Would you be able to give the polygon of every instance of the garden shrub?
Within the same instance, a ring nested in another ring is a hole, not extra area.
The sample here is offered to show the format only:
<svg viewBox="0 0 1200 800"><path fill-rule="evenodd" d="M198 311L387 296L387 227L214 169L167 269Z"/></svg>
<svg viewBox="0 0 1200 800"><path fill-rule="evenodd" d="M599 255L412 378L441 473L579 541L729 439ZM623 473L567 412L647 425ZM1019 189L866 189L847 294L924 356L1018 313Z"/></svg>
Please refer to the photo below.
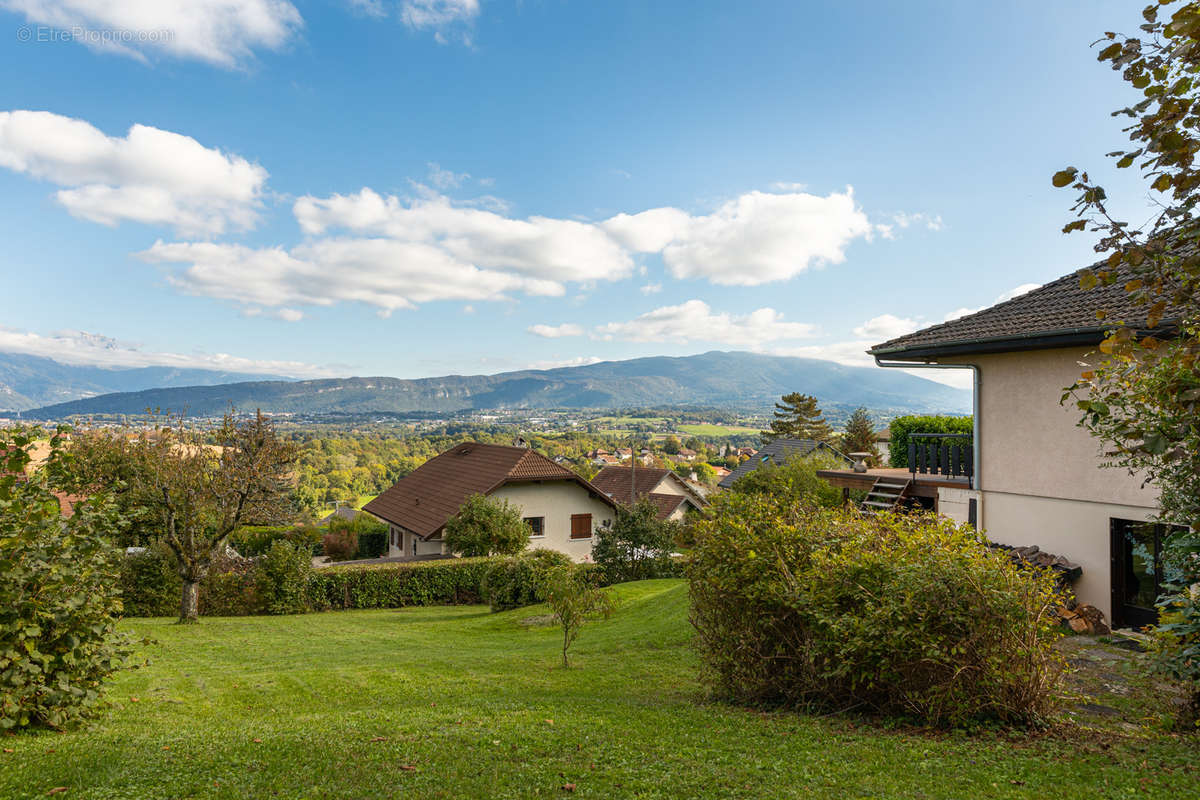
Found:
<svg viewBox="0 0 1200 800"><path fill-rule="evenodd" d="M908 468L908 445L910 433L960 433L969 438L973 433L973 416L954 416L911 415L894 418L890 424L889 459L891 468ZM959 441L955 439L950 442Z"/></svg>
<svg viewBox="0 0 1200 800"><path fill-rule="evenodd" d="M565 555L553 550L535 549L512 556L492 560L484 575L481 587L483 600L489 604L493 612L502 611L535 604L543 600L541 587L547 573L552 568L569 565L572 561Z"/></svg>
<svg viewBox="0 0 1200 800"><path fill-rule="evenodd" d="M484 558L459 559L441 559L421 562L331 567L315 570L308 583L308 605L316 610L367 608L395 608L414 605L481 603L483 577L492 560Z"/></svg>
<svg viewBox="0 0 1200 800"><path fill-rule="evenodd" d="M312 558L308 550L283 540L276 540L268 551L256 563L256 586L258 595L267 613L272 614L288 614L303 613L306 609L307 584L313 571Z"/></svg>
<svg viewBox="0 0 1200 800"><path fill-rule="evenodd" d="M384 530L359 533L356 558L361 559L379 558L388 552L388 533L384 525Z"/></svg>
<svg viewBox="0 0 1200 800"><path fill-rule="evenodd" d="M176 559L164 543L154 543L140 553L126 554L121 560L119 583L123 606L123 615L129 617L152 617L177 615L180 609L181 581L178 572Z"/></svg>
<svg viewBox="0 0 1200 800"><path fill-rule="evenodd" d="M88 716L99 704L101 687L130 655L130 640L115 633L115 620L123 608L117 591L121 552L110 543L119 529L116 510L101 499L79 503L68 520L61 519L59 504L40 473L25 480L22 473L29 461L28 452L37 432L0 432L0 729L7 730L32 726L66 727ZM50 462L63 457L57 435L51 442Z"/></svg>
<svg viewBox="0 0 1200 800"><path fill-rule="evenodd" d="M199 605L201 614L205 616L245 616L265 613L266 608L264 600L259 591L259 584L255 561L247 559L235 559L222 556L214 560L209 572L201 583L199 593Z"/></svg>
<svg viewBox="0 0 1200 800"><path fill-rule="evenodd" d="M350 528L343 528L335 530L331 530L323 536L323 554L334 561L341 561L354 559L358 551L358 537L356 531Z"/></svg>
<svg viewBox="0 0 1200 800"><path fill-rule="evenodd" d="M785 497L729 493L716 499L712 514L697 524L697 545L688 564L693 619L708 679L719 694L742 703L853 709L912 718L934 725L958 725L982 719L1031 724L1049 715L1062 665L1053 645L1059 630L1053 611L1057 602L1052 574L1021 569L1002 554L985 547L974 532L933 516L881 515L867 518L852 510L798 506Z"/></svg>
<svg viewBox="0 0 1200 800"><path fill-rule="evenodd" d="M455 516L451 517L444 527L443 537L449 552L468 557L511 554L519 553L528 546L531 532L529 527L524 521L519 507L506 500L476 494L467 498Z"/></svg>
<svg viewBox="0 0 1200 800"><path fill-rule="evenodd" d="M632 507L618 506L613 523L596 528L592 557L604 570L606 583L611 583L667 577L672 573L671 552L680 528L679 523L657 519L657 508L647 499L643 498Z"/></svg>
<svg viewBox="0 0 1200 800"><path fill-rule="evenodd" d="M841 491L816 474L818 470L846 468L846 462L834 454L820 451L815 451L807 455L789 457L782 466L770 462L736 480L731 487L732 491L744 494L768 494L780 497L787 497L795 503L813 504L825 507L836 507L842 504L843 500Z"/></svg>
<svg viewBox="0 0 1200 800"><path fill-rule="evenodd" d="M313 525L295 525L291 526L243 526L230 536L230 543L241 556L252 558L265 554L276 540L283 540L306 549L313 555L318 556L323 554L323 530Z"/></svg>

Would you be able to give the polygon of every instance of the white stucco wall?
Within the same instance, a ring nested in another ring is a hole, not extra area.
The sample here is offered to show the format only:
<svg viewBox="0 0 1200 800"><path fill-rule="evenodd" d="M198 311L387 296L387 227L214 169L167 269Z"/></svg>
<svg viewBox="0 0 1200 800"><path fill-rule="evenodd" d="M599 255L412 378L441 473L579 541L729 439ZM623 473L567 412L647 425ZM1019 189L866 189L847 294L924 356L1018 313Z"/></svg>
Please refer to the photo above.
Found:
<svg viewBox="0 0 1200 800"><path fill-rule="evenodd" d="M615 518L611 506L594 497L583 487L571 481L550 481L552 482L508 484L493 492L492 497L507 500L521 508L522 517L544 517L544 536L530 539L530 549L550 549L565 553L575 561L590 560L593 539L570 539L571 516L577 514L592 514L593 529Z"/></svg>
<svg viewBox="0 0 1200 800"><path fill-rule="evenodd" d="M1157 492L1123 470L1103 467L1102 443L1077 425L1080 413L1070 400L1060 405L1063 389L1078 379L1090 348L1065 348L978 356L955 360L980 367L978 521L991 540L1012 545L1034 545L1080 564L1084 573L1074 587L1079 600L1098 606L1111 621L1110 524L1111 518L1147 520L1157 512Z"/></svg>

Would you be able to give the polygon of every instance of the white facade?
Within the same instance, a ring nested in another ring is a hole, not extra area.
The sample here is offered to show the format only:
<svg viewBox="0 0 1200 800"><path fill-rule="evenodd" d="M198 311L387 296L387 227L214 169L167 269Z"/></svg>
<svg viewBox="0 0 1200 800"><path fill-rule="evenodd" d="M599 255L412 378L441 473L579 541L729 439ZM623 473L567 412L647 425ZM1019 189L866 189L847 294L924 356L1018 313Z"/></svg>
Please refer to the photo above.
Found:
<svg viewBox="0 0 1200 800"><path fill-rule="evenodd" d="M1109 528L1113 520L1149 520L1158 513L1157 491L1123 469L1103 467L1102 442L1077 425L1081 414L1072 400L1060 403L1063 391L1081 375L1089 348L1063 348L973 356L952 361L973 364L979 368L977 436L978 440L977 491L949 490L939 500L939 509L953 518L965 520L970 498L975 498L978 524L994 542L1019 546L1034 545L1080 564L1084 573L1074 587L1079 600L1096 606L1112 620L1112 542Z"/></svg>

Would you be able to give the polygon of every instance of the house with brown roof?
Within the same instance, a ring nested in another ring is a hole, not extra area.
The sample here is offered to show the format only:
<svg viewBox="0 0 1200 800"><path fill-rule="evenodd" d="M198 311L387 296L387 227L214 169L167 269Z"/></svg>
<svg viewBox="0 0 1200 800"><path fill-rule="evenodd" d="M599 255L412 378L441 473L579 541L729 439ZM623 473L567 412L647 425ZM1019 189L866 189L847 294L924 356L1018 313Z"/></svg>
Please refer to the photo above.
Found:
<svg viewBox="0 0 1200 800"><path fill-rule="evenodd" d="M594 530L614 519L615 502L587 480L531 449L473 442L462 443L429 460L367 504L362 509L388 523L390 555L414 559L448 556L442 538L444 526L459 510L468 497L478 494L508 501L520 508L523 517L531 529L530 549L555 549L580 562L590 559Z"/></svg>
<svg viewBox="0 0 1200 800"><path fill-rule="evenodd" d="M594 477L591 483L614 501L622 505L630 505L632 499L648 499L655 505L660 520L682 521L688 512L701 510L708 505L706 500L673 471L660 468L634 468L619 466L607 466Z"/></svg>
<svg viewBox="0 0 1200 800"><path fill-rule="evenodd" d="M1071 274L1010 300L975 313L878 344L868 351L882 367L970 368L974 376L974 431L967 441L918 437L908 445L909 467L905 470L874 469L857 475L850 471L820 473L837 486L874 490L882 483L908 487L901 491L923 496L941 513L984 529L991 541L1057 554L1079 565L1083 572L1073 587L1079 600L1096 606L1117 626L1138 626L1155 620L1154 602L1160 588L1160 558L1164 527L1153 522L1159 511L1157 491L1123 470L1104 467L1103 444L1078 425L1080 413L1072 401L1060 402L1064 392L1094 360L1092 354L1113 324L1119 321L1140 332L1146 328L1146 309L1130 303L1122 280L1084 292L1075 274ZM875 506L892 503L887 492L876 497ZM1100 308L1109 312L1104 323L1095 316ZM1155 330L1160 333L1172 325L1169 320Z"/></svg>

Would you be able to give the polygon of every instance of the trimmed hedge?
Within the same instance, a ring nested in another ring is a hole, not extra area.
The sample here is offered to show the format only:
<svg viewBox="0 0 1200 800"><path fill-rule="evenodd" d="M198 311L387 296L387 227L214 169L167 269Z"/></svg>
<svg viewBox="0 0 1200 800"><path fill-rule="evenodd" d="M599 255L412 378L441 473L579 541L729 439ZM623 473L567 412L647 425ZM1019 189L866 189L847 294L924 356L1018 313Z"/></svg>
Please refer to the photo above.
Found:
<svg viewBox="0 0 1200 800"><path fill-rule="evenodd" d="M960 433L970 437L973 432L973 416L960 417L952 416L921 416L912 415L894 418L889 427L890 432L889 455L890 465L895 468L908 468L908 445L910 433Z"/></svg>
<svg viewBox="0 0 1200 800"><path fill-rule="evenodd" d="M322 538L324 531L316 526L245 526L235 531L230 538L229 542L240 555L251 558L265 554L275 541L282 539L307 550L314 556L320 556L323 552Z"/></svg>
<svg viewBox="0 0 1200 800"><path fill-rule="evenodd" d="M121 561L118 582L123 604L123 616L138 617L155 617L177 615L180 609L181 597L181 581L175 565L175 557L164 544L156 543L139 553L125 555Z"/></svg>
<svg viewBox="0 0 1200 800"><path fill-rule="evenodd" d="M370 608L394 608L416 605L455 604L474 604L482 602L482 585L485 573L494 559L484 558L455 558L417 562L323 568L314 572L307 586L308 605L315 610Z"/></svg>
<svg viewBox="0 0 1200 800"><path fill-rule="evenodd" d="M359 533L358 538L358 546L356 558L361 559L377 558L383 556L388 551L388 533L385 527L385 530Z"/></svg>
<svg viewBox="0 0 1200 800"><path fill-rule="evenodd" d="M481 588L484 600L489 604L493 612L508 610L535 604L543 601L542 585L547 574L551 569L568 566L572 563L568 556L559 552L545 549L537 549L510 556L493 560L486 570Z"/></svg>

